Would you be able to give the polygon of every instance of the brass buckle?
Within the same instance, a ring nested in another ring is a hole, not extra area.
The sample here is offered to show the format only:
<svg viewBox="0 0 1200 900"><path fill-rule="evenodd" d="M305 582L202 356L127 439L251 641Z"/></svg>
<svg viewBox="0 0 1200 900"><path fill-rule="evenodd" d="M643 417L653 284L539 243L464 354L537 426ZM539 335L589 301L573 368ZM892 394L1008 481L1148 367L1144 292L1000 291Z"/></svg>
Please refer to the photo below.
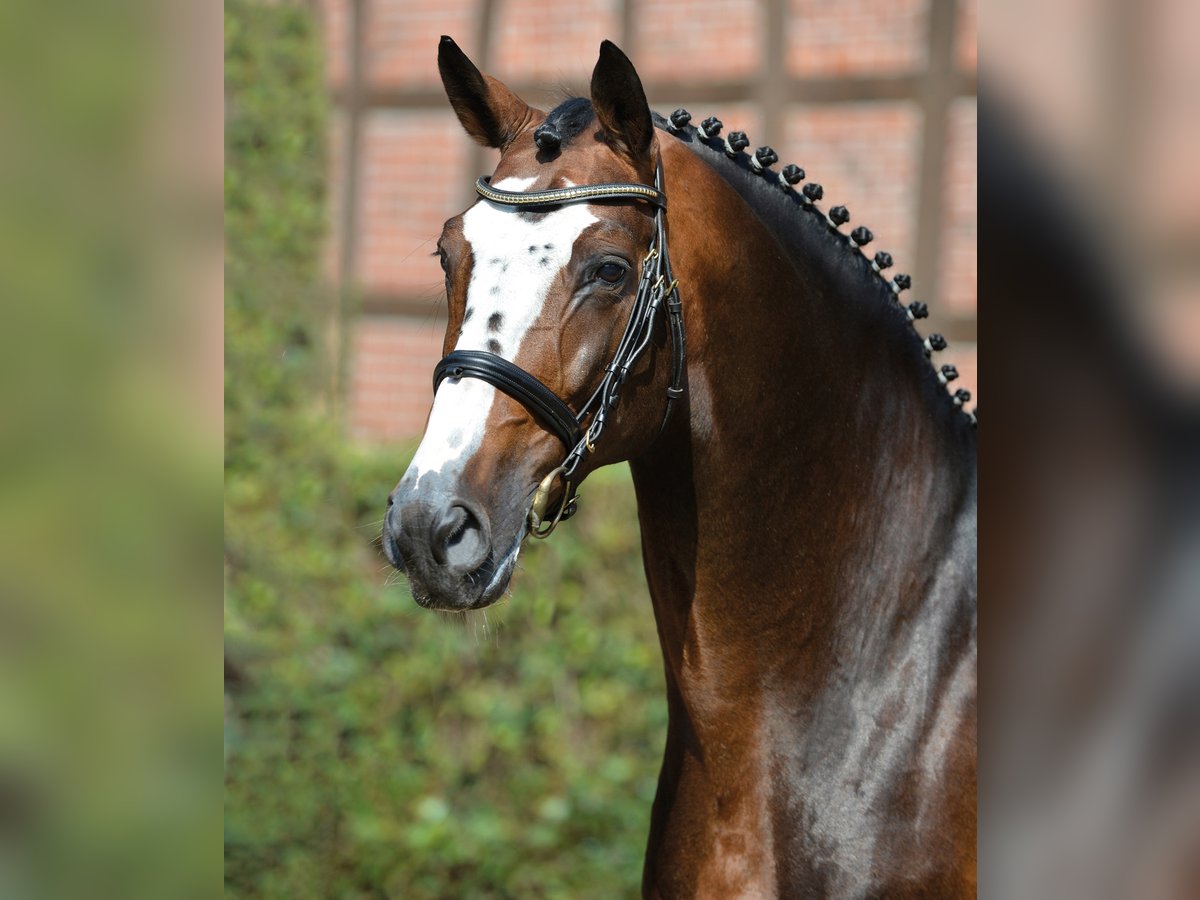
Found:
<svg viewBox="0 0 1200 900"><path fill-rule="evenodd" d="M535 492L528 518L530 529L530 534L537 539L545 539L553 532L562 518L568 504L568 499L571 489L570 481L564 481L564 488L561 502L554 518L546 527L542 528L546 524L543 520L555 480L561 476L566 470L566 466L559 466L548 474L539 485Z"/></svg>

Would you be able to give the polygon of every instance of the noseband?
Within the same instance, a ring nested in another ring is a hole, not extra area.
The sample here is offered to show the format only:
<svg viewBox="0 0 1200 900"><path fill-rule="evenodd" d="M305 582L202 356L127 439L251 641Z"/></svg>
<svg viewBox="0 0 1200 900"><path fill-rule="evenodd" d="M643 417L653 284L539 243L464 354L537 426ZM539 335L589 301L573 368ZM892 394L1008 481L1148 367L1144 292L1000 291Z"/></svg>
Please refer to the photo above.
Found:
<svg viewBox="0 0 1200 900"><path fill-rule="evenodd" d="M477 179L476 192L488 201L518 209L559 206L568 203L631 199L647 202L656 207L653 239L643 260L637 291L621 342L597 389L577 413L538 379L510 361L489 352L465 350L451 352L438 363L434 372L434 391L445 378L475 378L488 382L523 405L530 413L560 438L568 451L563 463L546 476L535 492L529 516L530 533L539 538L547 537L560 522L577 511L576 472L586 455L593 452L607 422L609 413L618 405L620 389L630 371L650 343L660 310L665 306L670 324L672 348L672 375L663 422L667 421L675 399L682 395L685 352L681 303L669 261L665 224L666 197L662 190L662 165L658 163L654 186L636 183L595 184L526 193L505 191L491 187L487 176ZM546 515L551 492L558 477L565 483L562 498L552 518Z"/></svg>

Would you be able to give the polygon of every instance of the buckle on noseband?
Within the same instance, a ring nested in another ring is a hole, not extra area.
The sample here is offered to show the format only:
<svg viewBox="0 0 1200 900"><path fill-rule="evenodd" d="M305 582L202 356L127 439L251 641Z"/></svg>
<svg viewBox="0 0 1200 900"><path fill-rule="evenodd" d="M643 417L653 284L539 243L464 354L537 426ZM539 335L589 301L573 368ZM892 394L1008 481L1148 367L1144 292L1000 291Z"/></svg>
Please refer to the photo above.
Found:
<svg viewBox="0 0 1200 900"><path fill-rule="evenodd" d="M546 476L535 491L528 518L531 536L540 539L546 539L555 529L564 516L569 517L566 511L570 506L572 515L578 499L577 495L572 494L572 483L568 480L564 480L563 498L554 517L544 529L540 528L544 523L543 519L555 481L567 471L566 465L560 465Z"/></svg>
<svg viewBox="0 0 1200 900"><path fill-rule="evenodd" d="M500 356L479 351L452 351L434 369L434 391L445 377L471 377L486 381L515 399L562 440L568 451L563 463L545 476L534 492L528 516L529 533L542 540L550 535L559 523L577 512L576 472L587 454L593 453L610 411L616 406L619 389L629 371L650 344L660 309L666 306L673 354L671 379L662 428L666 424L676 399L683 394L684 344L681 304L667 253L662 167L659 161L653 187L642 184L600 184L524 193L492 188L487 177L478 178L475 191L488 201L517 209L596 200L629 199L651 203L655 208L654 235L643 261L642 272L626 327L612 361L605 369L600 384L577 414L534 376ZM563 494L552 517L546 519L551 493L558 478L563 480Z"/></svg>

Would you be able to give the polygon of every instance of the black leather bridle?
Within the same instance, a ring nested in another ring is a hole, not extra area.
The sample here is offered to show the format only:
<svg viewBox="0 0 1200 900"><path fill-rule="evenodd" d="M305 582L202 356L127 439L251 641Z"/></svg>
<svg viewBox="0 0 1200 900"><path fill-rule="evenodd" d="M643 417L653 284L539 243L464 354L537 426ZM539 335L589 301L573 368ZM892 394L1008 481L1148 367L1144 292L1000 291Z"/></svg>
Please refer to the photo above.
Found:
<svg viewBox="0 0 1200 900"><path fill-rule="evenodd" d="M666 197L662 190L662 162L656 169L654 186L637 183L595 184L524 193L493 189L487 177L478 178L475 189L485 200L519 209L557 206L568 203L630 199L651 203L656 207L653 238L642 264L637 291L621 342L600 383L588 401L576 413L540 380L506 359L488 352L468 350L450 352L434 369L434 391L445 378L475 378L488 382L517 401L564 442L568 452L563 463L544 478L535 493L529 516L530 533L542 539L550 534L561 520L569 518L577 509L575 474L586 455L593 452L611 411L618 405L620 387L651 341L660 310L667 307L672 347L672 375L663 422L665 426L675 400L683 394L685 350L681 303L669 261L665 221ZM556 513L547 517L548 500L556 480L561 477L565 486Z"/></svg>

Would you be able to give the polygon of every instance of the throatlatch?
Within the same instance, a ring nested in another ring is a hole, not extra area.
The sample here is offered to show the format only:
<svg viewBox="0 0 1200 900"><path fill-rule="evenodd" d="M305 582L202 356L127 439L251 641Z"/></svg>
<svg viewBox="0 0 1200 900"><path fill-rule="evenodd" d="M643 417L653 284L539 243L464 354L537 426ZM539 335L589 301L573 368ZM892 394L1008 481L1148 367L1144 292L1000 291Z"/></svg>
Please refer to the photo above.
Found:
<svg viewBox="0 0 1200 900"><path fill-rule="evenodd" d="M532 208L598 200L634 199L655 205L654 235L642 263L639 283L625 331L597 389L577 413L537 378L503 357L483 351L453 351L441 360L434 369L434 391L445 378L475 378L486 381L516 400L559 437L569 450L563 462L545 477L535 492L529 516L530 534L545 539L559 523L575 513L578 501L575 474L586 455L594 451L612 409L617 406L622 384L651 341L660 310L666 306L672 346L672 375L664 423L683 390L685 350L681 303L669 260L665 221L666 200L660 159L656 170L654 186L632 183L584 185L529 193L504 191L491 186L487 177L478 178L475 190L488 201L515 208ZM548 515L549 498L559 477L564 483L562 497L553 515Z"/></svg>

